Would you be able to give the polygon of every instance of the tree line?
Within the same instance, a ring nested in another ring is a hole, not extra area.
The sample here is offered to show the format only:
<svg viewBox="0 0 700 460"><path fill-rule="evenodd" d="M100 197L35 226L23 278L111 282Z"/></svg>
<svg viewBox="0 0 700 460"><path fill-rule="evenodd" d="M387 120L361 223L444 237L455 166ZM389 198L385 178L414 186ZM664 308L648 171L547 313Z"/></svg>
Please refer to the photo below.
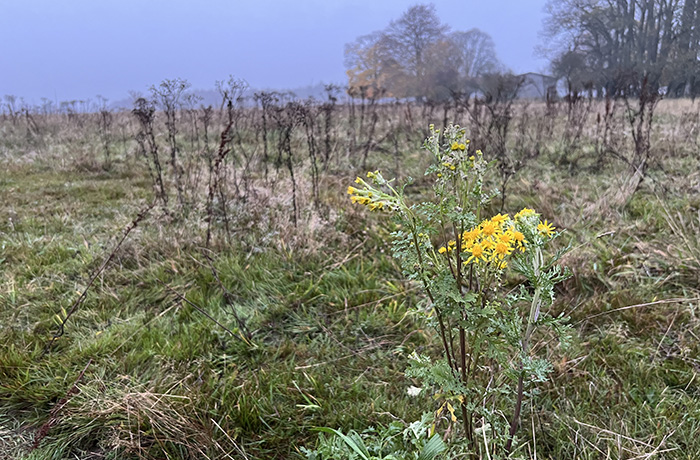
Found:
<svg viewBox="0 0 700 460"><path fill-rule="evenodd" d="M671 97L697 96L700 92L700 0L548 0L542 34L544 44L538 51L550 59L552 75L565 81L570 95L586 94L599 97L637 97L644 92L651 94L665 93ZM345 62L348 78L348 93L354 97L380 97L413 98L419 101L439 101L480 91L488 96L486 88L496 75L508 72L497 57L493 40L487 33L475 28L467 31L453 31L438 18L434 4L419 4L411 7L384 29L360 37L345 46Z"/></svg>
<svg viewBox="0 0 700 460"><path fill-rule="evenodd" d="M351 96L374 98L382 97L405 98L415 98L422 101L431 100L445 100L457 93L473 92L477 89L480 78L486 75L499 72L505 69L497 57L493 40L488 34L476 28L466 31L453 31L438 18L434 4L419 4L411 7L384 29L360 37L345 47L345 62L348 78L348 91Z"/></svg>
<svg viewBox="0 0 700 460"><path fill-rule="evenodd" d="M664 91L670 96L696 96L700 91L700 5L697 0L550 0L546 8L547 15L544 26L544 36L551 45L546 51L552 59L552 69L556 76L565 78L571 93L587 92L614 97L637 95L645 89L653 92Z"/></svg>

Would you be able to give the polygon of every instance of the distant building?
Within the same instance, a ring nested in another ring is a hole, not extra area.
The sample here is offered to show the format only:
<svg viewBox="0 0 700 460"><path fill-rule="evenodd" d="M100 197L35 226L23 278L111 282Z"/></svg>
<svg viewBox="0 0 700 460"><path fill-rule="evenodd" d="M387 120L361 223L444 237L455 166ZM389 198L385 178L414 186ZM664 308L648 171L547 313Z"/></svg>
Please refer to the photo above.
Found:
<svg viewBox="0 0 700 460"><path fill-rule="evenodd" d="M523 82L518 92L517 97L520 99L538 99L542 100L546 99L548 94L551 96L558 97L557 86L557 79L554 77L531 72L517 76L523 78Z"/></svg>

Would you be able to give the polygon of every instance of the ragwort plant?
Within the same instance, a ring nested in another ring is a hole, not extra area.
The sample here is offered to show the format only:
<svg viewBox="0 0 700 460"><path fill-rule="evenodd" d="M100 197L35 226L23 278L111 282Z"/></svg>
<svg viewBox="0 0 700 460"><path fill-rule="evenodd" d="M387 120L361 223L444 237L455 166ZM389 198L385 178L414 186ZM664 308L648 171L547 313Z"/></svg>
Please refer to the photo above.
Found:
<svg viewBox="0 0 700 460"><path fill-rule="evenodd" d="M536 354L535 337L544 337L541 332L554 332L559 339L565 337L567 329L564 316L553 317L549 311L555 298L554 285L568 276L556 263L563 251L550 254L546 247L557 234L554 226L532 209L524 208L511 217L507 213L485 217L488 203L498 193L486 191L485 180L491 166L479 150L470 155L464 130L457 126L448 126L442 134L431 125L431 134L423 146L436 158L425 174L434 177L434 200L410 204L402 186L396 186L378 171L367 173L367 179L357 177L355 186L348 187L352 202L367 206L371 211L386 211L397 220L397 230L392 233L393 252L407 278L421 284L427 299L425 311L439 333L443 355L438 361L413 352L407 375L423 382L421 392L432 391L440 406L435 414L429 437L439 430L444 430L444 438L450 440L450 452L476 458L513 458L524 455L524 445L517 436L524 401L535 393L535 384L544 381L551 368L550 362ZM462 435L456 424L461 417Z"/></svg>

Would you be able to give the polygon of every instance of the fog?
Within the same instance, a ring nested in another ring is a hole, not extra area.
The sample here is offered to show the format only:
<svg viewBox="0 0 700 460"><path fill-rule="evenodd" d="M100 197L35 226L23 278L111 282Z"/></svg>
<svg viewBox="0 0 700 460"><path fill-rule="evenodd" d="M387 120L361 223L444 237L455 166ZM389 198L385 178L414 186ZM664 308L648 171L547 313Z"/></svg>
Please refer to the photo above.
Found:
<svg viewBox="0 0 700 460"><path fill-rule="evenodd" d="M253 2L215 0L185 1L142 0L94 1L1 0L0 5L0 95L13 94L34 105L44 98L56 101L89 99L100 95L112 101L128 97L128 91L146 92L149 87L167 78L187 79L194 89L212 89L215 82L231 75L246 80L253 88L290 89L321 83L347 84L344 65L344 46L358 37L383 28L417 2L397 0L261 0ZM533 55L542 23L544 0L526 1L509 0L486 3L478 1L440 0L433 2L441 21L455 30L478 28L492 36L500 62L517 73L547 70L547 61Z"/></svg>

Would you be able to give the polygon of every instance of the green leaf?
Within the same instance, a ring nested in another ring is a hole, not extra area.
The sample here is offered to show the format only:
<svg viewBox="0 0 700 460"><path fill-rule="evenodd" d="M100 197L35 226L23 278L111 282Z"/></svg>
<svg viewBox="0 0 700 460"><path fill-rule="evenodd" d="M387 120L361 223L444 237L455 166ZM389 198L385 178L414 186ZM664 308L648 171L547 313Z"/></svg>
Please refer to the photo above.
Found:
<svg viewBox="0 0 700 460"><path fill-rule="evenodd" d="M339 437L364 460L370 460L370 455L364 443L360 437L356 433L352 438L343 434L343 433L337 430L331 428L325 427L318 427L316 430L331 434L335 434Z"/></svg>
<svg viewBox="0 0 700 460"><path fill-rule="evenodd" d="M432 460L442 453L446 451L447 448L444 442L439 435L435 434L428 441L424 446L419 455L418 460Z"/></svg>

